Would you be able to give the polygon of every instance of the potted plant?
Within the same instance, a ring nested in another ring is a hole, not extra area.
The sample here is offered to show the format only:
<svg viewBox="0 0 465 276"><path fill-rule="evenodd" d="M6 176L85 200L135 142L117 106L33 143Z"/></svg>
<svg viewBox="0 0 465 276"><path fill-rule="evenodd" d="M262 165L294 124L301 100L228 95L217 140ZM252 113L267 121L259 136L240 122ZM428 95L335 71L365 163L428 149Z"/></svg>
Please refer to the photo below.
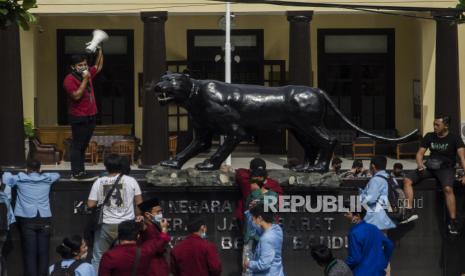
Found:
<svg viewBox="0 0 465 276"><path fill-rule="evenodd" d="M27 160L30 148L30 144L29 140L33 138L35 134L34 130L34 126L32 120L28 119L24 119L24 125L25 143L25 152L26 158Z"/></svg>

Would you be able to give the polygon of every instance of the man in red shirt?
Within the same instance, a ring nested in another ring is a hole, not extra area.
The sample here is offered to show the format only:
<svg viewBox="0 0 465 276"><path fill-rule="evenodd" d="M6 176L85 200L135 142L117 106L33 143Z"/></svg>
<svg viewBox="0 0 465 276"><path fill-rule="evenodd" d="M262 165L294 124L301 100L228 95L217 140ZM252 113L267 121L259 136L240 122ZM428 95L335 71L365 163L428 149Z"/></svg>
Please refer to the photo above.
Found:
<svg viewBox="0 0 465 276"><path fill-rule="evenodd" d="M255 158L250 161L249 169L240 168L236 170L235 178L236 182L240 189L242 195L242 199L237 201L236 205L235 214L235 218L239 220L240 223L243 223L244 219L244 214L245 210L249 208L249 206L244 206L246 200L252 190L251 189L250 177L251 171L262 170L266 171L266 163L263 159L259 158ZM273 179L266 177L264 183L264 187L275 192L279 195L283 195L283 190L277 181Z"/></svg>
<svg viewBox="0 0 465 276"><path fill-rule="evenodd" d="M93 85L92 81L98 73L102 70L103 64L103 56L101 48L99 48L95 65L89 68L87 64L87 57L83 55L73 55L70 62L71 73L66 76L63 84L68 97L68 113L72 131L72 141L70 153L72 177L72 180L85 180L91 178L85 172L84 164L85 158L85 151L92 136L96 123L95 115L97 114L97 109Z"/></svg>
<svg viewBox="0 0 465 276"><path fill-rule="evenodd" d="M108 251L102 257L99 268L98 276L125 276L129 275L146 276L148 271L151 259L156 255L164 252L166 246L171 239L167 233L167 221L163 220L161 224L162 228L159 238L152 236L140 246L136 245L142 225L144 225L133 220L129 220L121 223L118 227L118 233L119 245ZM147 229L143 233L149 235L151 233L145 233Z"/></svg>
<svg viewBox="0 0 465 276"><path fill-rule="evenodd" d="M162 207L161 207L157 198L152 198L143 202L138 206L144 217L144 221L146 229L142 232L138 243L141 244L149 240L153 237L156 239L162 239L161 236L162 230L161 223L163 220ZM147 275L152 276L168 276L170 272L168 263L165 258L166 249L163 252L155 254L150 263L150 267L149 271Z"/></svg>
<svg viewBox="0 0 465 276"><path fill-rule="evenodd" d="M187 224L187 229L190 234L183 240L178 243L171 251L171 271L174 276L214 276L221 275L221 271L222 271L220 259L215 245L212 243L206 240L207 227L204 221L200 219L194 219Z"/></svg>

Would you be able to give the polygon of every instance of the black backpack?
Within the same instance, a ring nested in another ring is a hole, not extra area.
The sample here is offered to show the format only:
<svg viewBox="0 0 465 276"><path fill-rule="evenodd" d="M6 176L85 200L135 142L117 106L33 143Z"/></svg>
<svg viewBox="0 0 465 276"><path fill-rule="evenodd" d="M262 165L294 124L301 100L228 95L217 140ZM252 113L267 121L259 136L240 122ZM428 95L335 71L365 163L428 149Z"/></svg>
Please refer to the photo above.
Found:
<svg viewBox="0 0 465 276"><path fill-rule="evenodd" d="M54 270L51 272L50 276L75 276L75 270L85 261L77 260L73 262L69 267L65 268L62 267L61 264L62 261L58 261L54 266Z"/></svg>
<svg viewBox="0 0 465 276"><path fill-rule="evenodd" d="M402 189L396 182L392 177L387 177L380 175L375 176L382 178L387 181L388 187L388 198L389 204L387 212L388 217L396 224L400 223L404 219L405 215L406 205L406 199L404 191Z"/></svg>

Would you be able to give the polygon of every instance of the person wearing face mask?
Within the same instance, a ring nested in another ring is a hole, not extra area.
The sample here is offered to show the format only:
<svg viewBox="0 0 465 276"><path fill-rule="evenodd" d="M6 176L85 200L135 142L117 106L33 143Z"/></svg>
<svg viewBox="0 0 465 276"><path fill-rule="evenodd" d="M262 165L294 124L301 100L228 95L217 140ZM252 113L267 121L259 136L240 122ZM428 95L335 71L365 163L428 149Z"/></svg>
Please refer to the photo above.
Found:
<svg viewBox="0 0 465 276"><path fill-rule="evenodd" d="M345 262L352 270L354 276L382 276L386 275L386 270L388 266L390 258L392 254L394 246L391 240L390 240L375 226L369 223L368 224L364 218L367 211L363 208L358 212L348 212L344 215L353 225L350 230L348 237L348 256Z"/></svg>
<svg viewBox="0 0 465 276"><path fill-rule="evenodd" d="M341 174L341 178L356 178L367 177L371 176L369 170L365 170L363 166L364 166L362 160L356 159L353 161L352 168L346 172Z"/></svg>
<svg viewBox="0 0 465 276"><path fill-rule="evenodd" d="M69 99L68 104L69 122L71 126L72 134L72 141L70 153L72 178L71 179L76 181L83 180L92 180L96 178L86 174L84 165L85 157L85 152L93 133L96 123L97 108L94 91L93 80L98 73L102 70L103 64L103 54L100 47L95 65L89 68L87 62L87 57L83 55L72 55L70 65L71 72L65 77L63 85Z"/></svg>
<svg viewBox="0 0 465 276"><path fill-rule="evenodd" d="M259 203L244 213L245 215L250 229L253 229L260 238L251 259L243 261L243 267L253 275L256 276L284 276L282 257L283 231L278 224L274 223L275 219L275 215L271 210L265 211L263 203Z"/></svg>
<svg viewBox="0 0 465 276"><path fill-rule="evenodd" d="M152 198L147 200L138 205L139 208L144 217L144 226L145 230L141 234L141 235L137 243L142 244L152 238L159 239L161 234L169 225L166 219L163 218L162 209L159 202L158 198ZM150 260L150 269L147 275L154 276L168 276L170 272L169 266L166 260L165 256L166 250L158 253Z"/></svg>
<svg viewBox="0 0 465 276"><path fill-rule="evenodd" d="M338 157L334 157L331 162L331 171L338 175L341 174L342 162L342 160Z"/></svg>
<svg viewBox="0 0 465 276"><path fill-rule="evenodd" d="M218 276L222 274L221 262L215 244L212 243L206 240L207 234L207 227L203 219L199 218L192 218L188 221L187 229L190 234L183 240L177 243L171 251L171 271L174 276Z"/></svg>
<svg viewBox="0 0 465 276"><path fill-rule="evenodd" d="M250 178L249 180L251 192L248 196L245 201L245 205L249 209L258 203L265 203L265 197L273 197L278 199L278 194L273 191L269 189L265 185L267 174L266 170L260 169L254 169L250 174ZM250 225L246 223L244 226L244 237L243 256L243 260L245 260L251 255L253 250L258 242L260 238L253 229L251 229ZM248 271L243 271L243 275L245 276L249 275Z"/></svg>
<svg viewBox="0 0 465 276"><path fill-rule="evenodd" d="M56 248L56 252L60 255L62 259L53 265L49 266L49 275L53 276L64 275L89 276L95 276L97 275L92 265L82 260L86 259L88 247L86 243L82 237L78 235L73 235L73 236L64 238L61 244Z"/></svg>
<svg viewBox="0 0 465 276"><path fill-rule="evenodd" d="M386 232L390 229L396 228L396 224L391 220L386 212L389 206L388 195L388 184L387 180L390 176L386 170L387 159L383 156L374 156L370 162L370 170L373 177L370 179L365 188L360 191L360 197L361 203L366 205L368 208L366 216L364 216L364 220L368 223L375 225L380 230ZM394 178L394 182L397 183L397 182Z"/></svg>

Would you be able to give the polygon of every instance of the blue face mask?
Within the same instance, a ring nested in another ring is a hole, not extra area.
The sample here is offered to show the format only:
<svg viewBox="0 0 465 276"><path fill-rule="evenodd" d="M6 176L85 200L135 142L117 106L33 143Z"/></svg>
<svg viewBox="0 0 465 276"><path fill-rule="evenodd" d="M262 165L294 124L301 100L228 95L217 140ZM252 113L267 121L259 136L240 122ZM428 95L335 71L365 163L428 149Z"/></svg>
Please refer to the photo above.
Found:
<svg viewBox="0 0 465 276"><path fill-rule="evenodd" d="M204 232L201 234L201 238L203 239L207 239L207 234L208 233Z"/></svg>
<svg viewBox="0 0 465 276"><path fill-rule="evenodd" d="M154 216L152 215L151 221L153 222L151 223L159 223L161 222L163 218L163 214L161 213L159 214L158 214Z"/></svg>

